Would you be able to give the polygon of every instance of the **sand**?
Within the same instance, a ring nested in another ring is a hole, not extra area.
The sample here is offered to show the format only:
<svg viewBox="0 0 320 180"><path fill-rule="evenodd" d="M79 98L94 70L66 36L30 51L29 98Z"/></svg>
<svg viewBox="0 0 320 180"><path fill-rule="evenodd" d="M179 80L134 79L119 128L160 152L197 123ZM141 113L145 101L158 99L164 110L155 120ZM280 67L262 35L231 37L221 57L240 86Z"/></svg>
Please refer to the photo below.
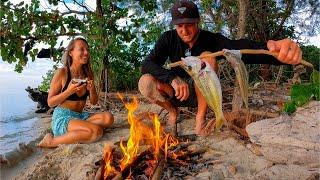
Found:
<svg viewBox="0 0 320 180"><path fill-rule="evenodd" d="M198 137L192 142L192 146L206 149L206 152L200 157L199 161L209 164L211 166L198 166L198 169L192 170L183 178L196 179L259 179L263 178L270 179L289 178L299 177L299 179L315 179L319 177L319 173L315 173L306 167L292 164L276 164L264 158L259 151L259 146L251 143L248 139L244 139L232 130L224 130L220 133L216 134L212 134L206 137ZM127 140L129 136L129 126L127 122L127 111L120 105L112 111L115 117L115 122L110 128L106 129L102 138L98 142L87 144L82 144L62 145L53 149L43 149L37 148L35 152L32 156L21 162L17 166L10 168L2 169L1 179L76 179L93 179L98 168L96 162L102 159L104 145L107 144L117 148L120 140ZM195 117L192 115L183 119L182 123L178 124L178 135L194 134ZM153 112L158 113L162 110L157 106L142 101L136 113L143 112ZM41 138L50 129L48 125L50 118L46 117L41 119L44 123L41 124L42 131ZM160 119L165 119L165 112L160 114ZM173 171L170 176L174 177L176 176ZM295 172L299 173L297 176ZM272 170L271 174L268 173Z"/></svg>

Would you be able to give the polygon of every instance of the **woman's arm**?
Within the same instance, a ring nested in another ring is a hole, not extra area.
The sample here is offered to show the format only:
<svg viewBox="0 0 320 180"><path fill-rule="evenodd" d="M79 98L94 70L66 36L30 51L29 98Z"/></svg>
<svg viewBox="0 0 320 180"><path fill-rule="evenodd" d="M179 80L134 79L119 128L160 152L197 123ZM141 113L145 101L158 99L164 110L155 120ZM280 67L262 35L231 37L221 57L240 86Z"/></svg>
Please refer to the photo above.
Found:
<svg viewBox="0 0 320 180"><path fill-rule="evenodd" d="M93 105L97 104L98 100L98 97L95 86L94 81L95 80L92 79L88 80L87 85L87 90L89 91L89 95L90 103Z"/></svg>
<svg viewBox="0 0 320 180"><path fill-rule="evenodd" d="M48 103L49 107L54 107L64 102L66 99L68 97L77 91L78 84L76 84L70 83L65 91L61 92L62 88L63 88L62 85L63 80L66 76L66 70L63 68L57 70L51 82L51 83L48 95Z"/></svg>

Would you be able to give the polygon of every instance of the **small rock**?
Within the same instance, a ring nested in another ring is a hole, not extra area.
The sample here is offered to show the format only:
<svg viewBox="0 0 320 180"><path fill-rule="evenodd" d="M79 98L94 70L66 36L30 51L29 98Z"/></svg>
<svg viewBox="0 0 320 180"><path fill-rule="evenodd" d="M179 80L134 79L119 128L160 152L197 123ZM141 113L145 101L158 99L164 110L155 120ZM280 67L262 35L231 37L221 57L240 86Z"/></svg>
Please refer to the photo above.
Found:
<svg viewBox="0 0 320 180"><path fill-rule="evenodd" d="M230 174L235 175L237 172L237 170L235 166L233 165L229 165L228 167L229 173L232 173Z"/></svg>

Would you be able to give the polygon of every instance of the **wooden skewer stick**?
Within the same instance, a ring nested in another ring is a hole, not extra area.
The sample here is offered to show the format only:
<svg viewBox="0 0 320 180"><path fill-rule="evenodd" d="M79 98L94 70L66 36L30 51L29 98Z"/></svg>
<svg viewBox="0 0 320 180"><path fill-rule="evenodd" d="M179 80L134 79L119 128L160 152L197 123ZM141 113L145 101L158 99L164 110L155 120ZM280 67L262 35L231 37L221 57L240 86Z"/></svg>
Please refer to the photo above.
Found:
<svg viewBox="0 0 320 180"><path fill-rule="evenodd" d="M263 50L247 49L243 49L239 51L241 52L239 53L244 54L265 54L273 56L276 58L278 57L278 53L274 53L267 50ZM218 51L218 52L207 54L203 54L205 55L198 56L200 60L201 59L208 57L212 57L223 56L224 54L224 52L222 51ZM178 66L183 65L183 62L181 61L176 61L178 62L168 64L168 67L174 67ZM301 64L302 64L311 68L314 68L313 64L310 63L304 60L301 60Z"/></svg>
<svg viewBox="0 0 320 180"><path fill-rule="evenodd" d="M169 67L170 67L170 68L179 66L184 65L184 62L182 61L176 61L178 62L171 63L166 66Z"/></svg>

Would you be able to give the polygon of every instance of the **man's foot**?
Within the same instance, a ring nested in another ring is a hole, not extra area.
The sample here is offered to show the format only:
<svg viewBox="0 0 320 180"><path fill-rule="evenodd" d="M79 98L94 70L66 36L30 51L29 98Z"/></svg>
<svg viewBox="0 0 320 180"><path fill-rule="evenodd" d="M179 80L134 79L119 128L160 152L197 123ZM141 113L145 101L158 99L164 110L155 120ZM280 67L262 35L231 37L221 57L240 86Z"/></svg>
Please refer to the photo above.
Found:
<svg viewBox="0 0 320 180"><path fill-rule="evenodd" d="M168 124L171 124L172 125L177 123L177 121L179 114L179 109L177 108L173 108L170 112L169 110L168 117Z"/></svg>
<svg viewBox="0 0 320 180"><path fill-rule="evenodd" d="M53 147L57 147L58 146L53 146L52 143L53 137L51 133L47 133L41 141L39 142L38 147L49 148Z"/></svg>
<svg viewBox="0 0 320 180"><path fill-rule="evenodd" d="M200 116L197 114L196 118L196 122L195 133L200 136L204 136L206 134L205 127L205 117Z"/></svg>
<svg viewBox="0 0 320 180"><path fill-rule="evenodd" d="M178 136L177 135L177 119L179 115L179 109L177 108L172 108L171 112L170 110L169 112L167 121L166 125L165 132L169 133L174 137Z"/></svg>

